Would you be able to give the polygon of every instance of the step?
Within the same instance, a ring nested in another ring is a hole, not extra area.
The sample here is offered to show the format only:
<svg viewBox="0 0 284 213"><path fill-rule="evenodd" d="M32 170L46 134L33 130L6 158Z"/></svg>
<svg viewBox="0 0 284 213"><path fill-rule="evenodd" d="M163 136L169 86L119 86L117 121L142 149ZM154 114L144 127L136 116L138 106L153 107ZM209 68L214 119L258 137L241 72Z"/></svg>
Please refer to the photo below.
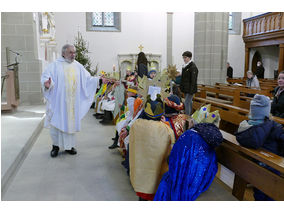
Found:
<svg viewBox="0 0 284 213"><path fill-rule="evenodd" d="M1 189L2 197L6 191L21 165L28 154L41 131L43 127L44 121L44 105L38 106L27 106L19 107L16 111L7 113L2 112L1 119L1 172Z"/></svg>

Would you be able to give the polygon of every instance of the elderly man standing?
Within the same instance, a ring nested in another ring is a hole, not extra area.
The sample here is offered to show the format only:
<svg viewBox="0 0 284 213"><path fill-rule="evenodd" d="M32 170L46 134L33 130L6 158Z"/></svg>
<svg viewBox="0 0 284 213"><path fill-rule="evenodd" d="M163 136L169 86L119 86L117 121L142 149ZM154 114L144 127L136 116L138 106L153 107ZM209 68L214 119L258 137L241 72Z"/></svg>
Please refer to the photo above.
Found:
<svg viewBox="0 0 284 213"><path fill-rule="evenodd" d="M92 77L86 69L74 59L76 54L74 45L67 44L62 47L62 56L48 66L41 76L41 81L43 88L43 92L47 102L45 123L45 127L50 128L50 133L53 143L51 153L51 157L57 157L60 148L62 148L68 153L72 155L78 154L75 148L76 141L74 133L80 131L81 125L81 120L86 114L90 108L97 88L99 85L99 77Z"/></svg>

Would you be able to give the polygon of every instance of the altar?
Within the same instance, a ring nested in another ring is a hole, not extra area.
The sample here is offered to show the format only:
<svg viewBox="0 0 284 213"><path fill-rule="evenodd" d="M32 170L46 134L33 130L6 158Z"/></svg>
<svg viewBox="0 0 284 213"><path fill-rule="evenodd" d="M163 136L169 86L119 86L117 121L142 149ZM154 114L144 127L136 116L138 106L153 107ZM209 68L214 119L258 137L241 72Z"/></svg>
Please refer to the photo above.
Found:
<svg viewBox="0 0 284 213"><path fill-rule="evenodd" d="M121 76L125 76L126 74L126 70L129 69L132 71L136 70L137 69L136 66L138 55L138 53L132 53L128 54L118 54L118 62L119 68L121 72ZM150 71L150 67L155 67L157 72L161 72L161 54L159 54L145 53L147 59L149 63L148 66L148 71Z"/></svg>

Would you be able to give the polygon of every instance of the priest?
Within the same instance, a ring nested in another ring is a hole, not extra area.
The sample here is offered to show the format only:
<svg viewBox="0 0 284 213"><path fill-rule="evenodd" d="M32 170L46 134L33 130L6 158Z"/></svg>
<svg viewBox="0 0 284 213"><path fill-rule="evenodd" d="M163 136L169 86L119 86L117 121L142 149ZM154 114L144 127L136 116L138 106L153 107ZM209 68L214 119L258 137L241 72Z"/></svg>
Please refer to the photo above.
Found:
<svg viewBox="0 0 284 213"><path fill-rule="evenodd" d="M74 46L69 44L67 44L62 47L62 56L52 63L47 66L41 77L41 83L43 87L43 93L46 100L46 110L45 127L50 128L50 133L53 143L51 153L51 157L57 157L60 147L68 153L72 155L78 154L75 148L76 144L75 133L80 131L81 127L81 121L90 108L96 91L99 85L99 77L92 77L82 64L81 64L75 60L76 50Z"/></svg>

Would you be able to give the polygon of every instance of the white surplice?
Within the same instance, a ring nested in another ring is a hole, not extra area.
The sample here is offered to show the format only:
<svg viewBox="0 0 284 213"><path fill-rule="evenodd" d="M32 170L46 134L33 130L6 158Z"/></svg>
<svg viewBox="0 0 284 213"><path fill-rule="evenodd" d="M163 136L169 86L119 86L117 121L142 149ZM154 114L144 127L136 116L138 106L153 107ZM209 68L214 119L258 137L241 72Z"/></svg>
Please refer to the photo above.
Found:
<svg viewBox="0 0 284 213"><path fill-rule="evenodd" d="M61 57L54 62L48 65L41 77L41 84L42 82L44 96L47 102L45 125L45 127L50 128L51 126L50 132L54 145L62 147L66 149L70 149L75 146L75 133L81 130L81 120L89 110L93 100L96 90L99 85L99 77L92 77L89 73L80 63L75 60L71 63L66 62L64 58ZM49 89L44 89L44 83L50 78L51 80L51 84Z"/></svg>

